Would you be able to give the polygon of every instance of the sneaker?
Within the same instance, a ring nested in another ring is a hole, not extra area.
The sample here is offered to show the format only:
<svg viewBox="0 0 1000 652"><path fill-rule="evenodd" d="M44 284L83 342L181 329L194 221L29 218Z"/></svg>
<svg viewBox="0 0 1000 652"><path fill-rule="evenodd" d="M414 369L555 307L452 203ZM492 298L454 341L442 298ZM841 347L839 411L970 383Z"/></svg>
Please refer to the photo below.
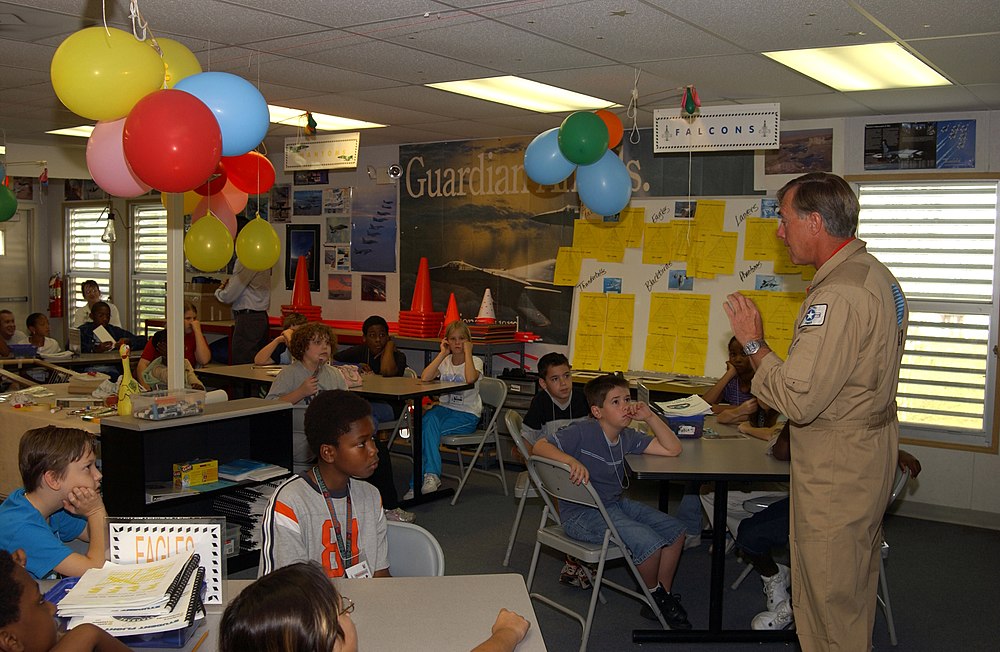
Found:
<svg viewBox="0 0 1000 652"><path fill-rule="evenodd" d="M727 555L731 553L734 549L736 545L736 542L731 535L727 534L726 542L725 547L725 554ZM712 554L714 550L714 543L709 548L709 554Z"/></svg>
<svg viewBox="0 0 1000 652"><path fill-rule="evenodd" d="M404 493L402 500L406 501L407 500L412 500L414 497L414 490L412 486Z"/></svg>
<svg viewBox="0 0 1000 652"><path fill-rule="evenodd" d="M688 619L686 612L680 601L681 595L668 592L660 586L651 593L662 615L671 629L676 630L691 630L692 626Z"/></svg>
<svg viewBox="0 0 1000 652"><path fill-rule="evenodd" d="M580 567L573 557L568 556L560 573L559 583L571 586L580 586L579 573Z"/></svg>
<svg viewBox="0 0 1000 652"><path fill-rule="evenodd" d="M702 538L700 534L692 536L686 537L683 545L683 549L687 550L699 547L702 542Z"/></svg>
<svg viewBox="0 0 1000 652"><path fill-rule="evenodd" d="M763 587L763 591L766 597L768 611L776 611L780 603L790 600L790 568L781 564L777 564L778 572L769 577L761 576Z"/></svg>
<svg viewBox="0 0 1000 652"><path fill-rule="evenodd" d="M754 617L751 624L752 630L781 630L794 629L794 619L791 602L787 600L780 603L775 610L761 612Z"/></svg>
<svg viewBox="0 0 1000 652"><path fill-rule="evenodd" d="M440 477L434 474L428 473L424 474L422 486L421 490L423 494L428 494L437 491L441 486L441 482Z"/></svg>
<svg viewBox="0 0 1000 652"><path fill-rule="evenodd" d="M384 511L386 519L389 520L398 522L413 523L416 517L414 513L406 511L399 507L393 509Z"/></svg>

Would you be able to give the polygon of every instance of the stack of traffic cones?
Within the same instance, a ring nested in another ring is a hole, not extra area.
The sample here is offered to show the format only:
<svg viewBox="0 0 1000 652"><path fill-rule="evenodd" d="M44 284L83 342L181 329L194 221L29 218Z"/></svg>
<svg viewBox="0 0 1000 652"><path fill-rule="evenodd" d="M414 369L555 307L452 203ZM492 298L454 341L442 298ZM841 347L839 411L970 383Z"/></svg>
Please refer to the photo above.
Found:
<svg viewBox="0 0 1000 652"><path fill-rule="evenodd" d="M322 320L321 312L322 306L312 306L306 256L298 256L295 279L293 289L292 304L288 305L284 304L281 306L283 318L291 313L299 313L303 315L311 322Z"/></svg>
<svg viewBox="0 0 1000 652"><path fill-rule="evenodd" d="M410 311L399 311L399 332L400 336L430 338L437 337L441 330L444 319L444 313L433 311L428 260L424 256L420 261Z"/></svg>

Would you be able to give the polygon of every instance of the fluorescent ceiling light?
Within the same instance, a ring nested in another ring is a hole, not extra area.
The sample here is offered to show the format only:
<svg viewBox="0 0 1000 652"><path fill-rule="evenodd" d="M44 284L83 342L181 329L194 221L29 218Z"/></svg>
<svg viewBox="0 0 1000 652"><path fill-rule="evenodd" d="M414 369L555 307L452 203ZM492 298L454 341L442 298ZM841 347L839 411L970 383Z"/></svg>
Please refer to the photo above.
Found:
<svg viewBox="0 0 1000 652"><path fill-rule="evenodd" d="M385 127L386 125L313 112L312 116L316 123L317 129L327 131L336 131ZM305 110L272 105L268 105L271 123L300 127L305 127L307 118Z"/></svg>
<svg viewBox="0 0 1000 652"><path fill-rule="evenodd" d="M762 54L840 91L853 91L952 85L949 81L896 43L882 43L863 45L768 52Z"/></svg>
<svg viewBox="0 0 1000 652"><path fill-rule="evenodd" d="M551 113L608 108L617 108L622 105L514 76L496 77L427 84L429 87L542 113Z"/></svg>
<svg viewBox="0 0 1000 652"><path fill-rule="evenodd" d="M94 125L83 125L79 126L48 131L45 133L56 135L64 135L78 137L89 138L94 129Z"/></svg>

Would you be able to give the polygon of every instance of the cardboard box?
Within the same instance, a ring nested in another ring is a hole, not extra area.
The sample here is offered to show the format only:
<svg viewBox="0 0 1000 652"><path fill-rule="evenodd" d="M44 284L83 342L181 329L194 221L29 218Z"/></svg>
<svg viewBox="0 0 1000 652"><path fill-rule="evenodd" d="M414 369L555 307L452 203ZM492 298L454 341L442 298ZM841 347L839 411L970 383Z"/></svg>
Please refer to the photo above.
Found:
<svg viewBox="0 0 1000 652"><path fill-rule="evenodd" d="M186 282L184 285L184 290L185 294L199 294L212 296L217 289L221 286L221 282L198 283Z"/></svg>
<svg viewBox="0 0 1000 652"><path fill-rule="evenodd" d="M220 321L227 321L232 319L232 310L231 305L219 301L212 293L190 292L185 291L184 299L191 302L196 307L198 314L198 319L203 322ZM217 288L219 284L187 284L186 282L185 286L194 285L212 286Z"/></svg>
<svg viewBox="0 0 1000 652"><path fill-rule="evenodd" d="M218 461L214 460L194 460L173 465L173 482L175 488L186 488L201 485L214 483L218 481Z"/></svg>

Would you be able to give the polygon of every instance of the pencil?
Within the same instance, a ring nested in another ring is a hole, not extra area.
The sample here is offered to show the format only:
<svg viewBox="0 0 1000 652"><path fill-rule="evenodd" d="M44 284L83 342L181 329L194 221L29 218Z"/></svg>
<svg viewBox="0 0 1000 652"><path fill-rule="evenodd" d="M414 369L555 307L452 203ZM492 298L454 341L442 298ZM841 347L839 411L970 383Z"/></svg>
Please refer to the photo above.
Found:
<svg viewBox="0 0 1000 652"><path fill-rule="evenodd" d="M192 649L192 652L196 652L207 637L209 633L208 628L206 630Z"/></svg>

